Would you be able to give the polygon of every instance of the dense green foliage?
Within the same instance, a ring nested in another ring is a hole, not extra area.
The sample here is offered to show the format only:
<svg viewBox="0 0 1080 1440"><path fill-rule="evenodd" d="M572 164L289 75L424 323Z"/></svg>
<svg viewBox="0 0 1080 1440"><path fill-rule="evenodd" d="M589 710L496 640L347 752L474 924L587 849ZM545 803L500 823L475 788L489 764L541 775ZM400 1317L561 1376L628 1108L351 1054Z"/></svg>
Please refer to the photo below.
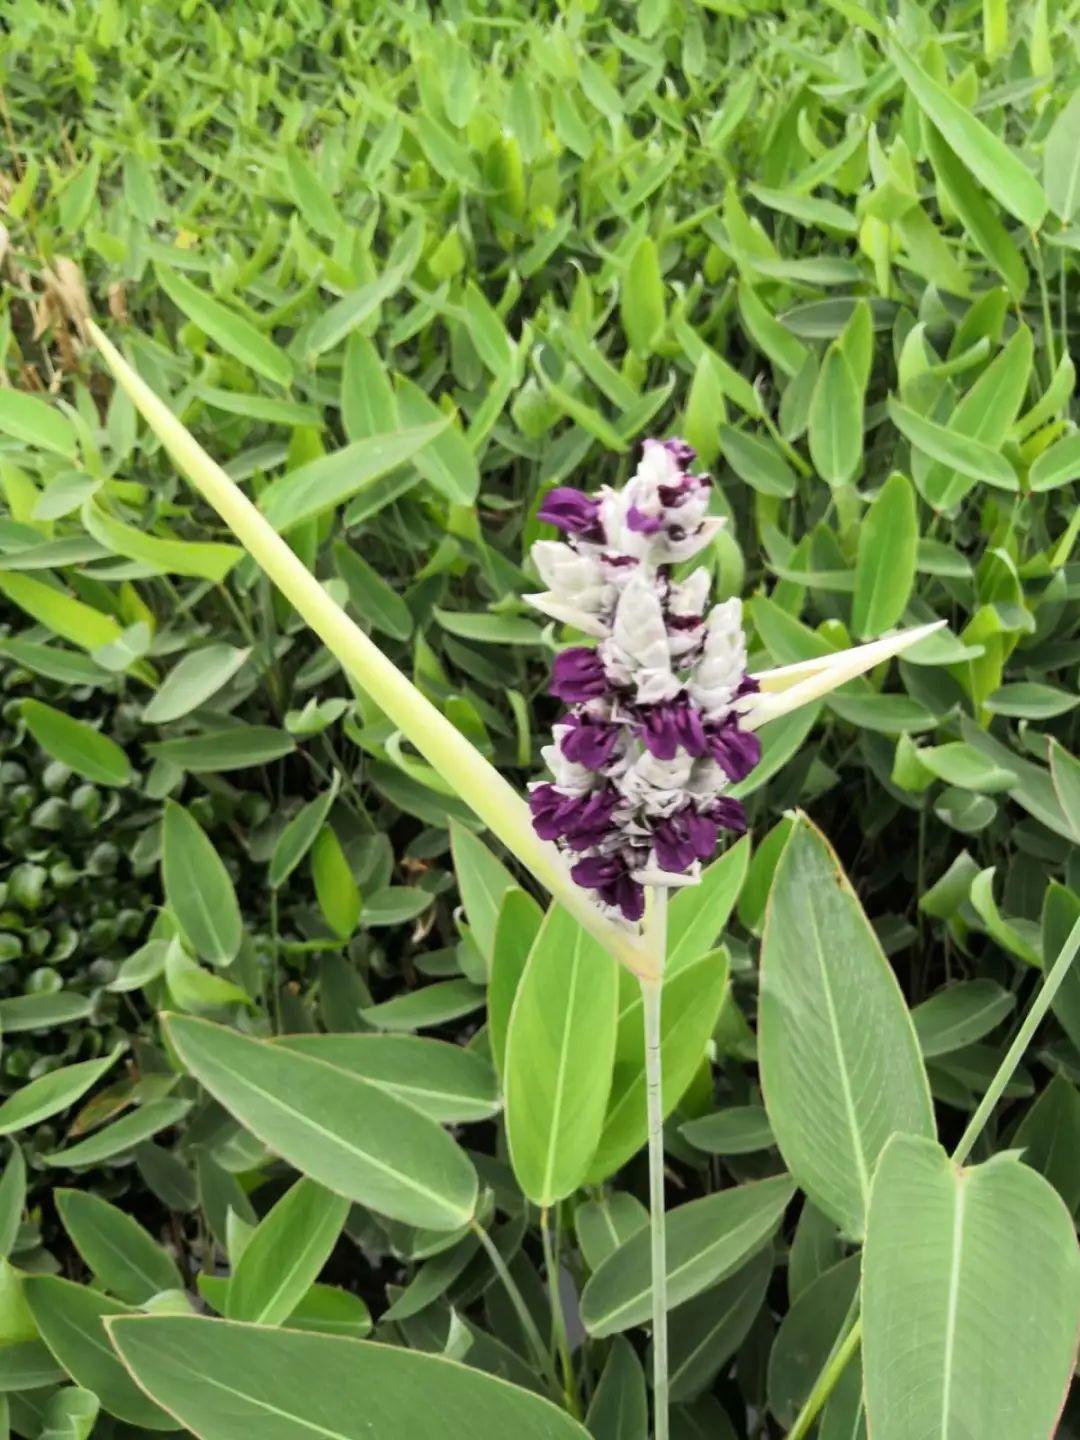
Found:
<svg viewBox="0 0 1080 1440"><path fill-rule="evenodd" d="M517 785L535 776L555 708L544 689L559 630L528 610L537 504L554 483L620 483L647 434L685 434L697 446L729 523L708 554L718 597L743 593L753 670L814 658L903 624L949 622L907 657L766 729L764 763L743 785L752 833L674 902L665 1031L674 1436L759 1437L787 1434L850 1310L865 1237L864 1313L936 1335L921 1306L948 1262L954 1178L932 1136L953 1149L1006 1052L1020 1013L1080 916L1080 522L1074 361L1080 281L1080 97L1075 4L879 5L643 0L642 4L137 4L132 0L8 0L0 42L3 258L0 414L0 1134L12 1136L0 1199L0 1385L16 1435L124 1437L182 1423L214 1440L270 1433L250 1394L221 1429L197 1377L210 1367L260 1393L296 1365L281 1440L319 1403L326 1435L421 1435L407 1397L430 1386L478 1435L582 1436L579 1423L494 1383L458 1393L461 1372L400 1353L379 1386L343 1340L367 1336L458 1360L556 1400L598 1440L647 1440L648 1267L640 1004L631 980L548 923L525 970L541 917L530 880L480 836L468 807L357 690L182 479L64 312L64 259L81 269L96 316L138 370L419 688ZM943 1374L888 1371L878 1329L866 1332L875 1436L909 1440L907 1398L927 1384L952 1395L954 1434L1049 1435L1075 1346L1076 1245L1047 1179L1074 1215L1080 1203L1080 974L1071 972L976 1145L973 1161L1023 1147L972 1172L982 1204L971 1247L1029 1243L1039 1263L970 1275ZM261 1353L245 1330L207 1341L189 1308L339 1337L332 1348L284 1331ZM821 1440L865 1433L856 1363L825 1408ZM999 1379L1014 1362L1030 1387L999 1431L987 1430L986 1356ZM977 1329L1022 1283L1031 1289L1025 1350ZM895 1246L923 1238L929 1278L889 1272ZM871 1183L880 1164L937 1207L917 1225L901 1190ZM144 1307L177 1315L118 1320L109 1333L152 1401L105 1347L101 1319ZM551 1315L558 1252L570 1338ZM585 974L575 1011L559 1014L558 991ZM387 1411L353 1430L371 1392ZM1058 1434L1080 1434L1073 1401Z"/></svg>

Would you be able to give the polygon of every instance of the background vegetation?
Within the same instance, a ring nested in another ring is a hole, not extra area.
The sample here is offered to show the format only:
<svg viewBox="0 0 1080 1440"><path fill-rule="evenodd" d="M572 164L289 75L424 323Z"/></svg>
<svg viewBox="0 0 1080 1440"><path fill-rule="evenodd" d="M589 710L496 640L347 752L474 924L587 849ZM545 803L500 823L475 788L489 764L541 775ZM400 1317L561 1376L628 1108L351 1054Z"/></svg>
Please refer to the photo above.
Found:
<svg viewBox="0 0 1080 1440"><path fill-rule="evenodd" d="M950 627L904 660L771 728L763 764L744 785L753 833L712 871L688 939L667 1139L672 1206L782 1173L756 1070L758 972L766 897L793 807L803 807L836 847L912 1010L944 1144L956 1141L1000 1061L1024 1002L1080 914L1078 439L1074 393L1080 155L1076 5L1055 1L884 7L663 0L547 6L236 4L8 0L0 36L0 180L7 237L0 322L0 687L0 1024L0 1132L11 1137L0 1193L0 1380L16 1435L130 1436L163 1420L89 1334L130 1305L262 1315L267 1277L252 1229L287 1191L277 1224L326 1241L272 1320L444 1354L548 1393L512 1298L518 1290L544 1344L553 1328L544 1245L560 1250L572 1349L555 1390L598 1440L645 1437L644 1321L582 1329L575 1296L644 1218L641 1143L632 1016L617 1061L606 1139L586 1185L539 1224L509 1166L497 1082L506 999L486 982L535 921L521 882L476 836L467 810L362 697L191 492L65 319L49 280L58 258L75 260L114 341L400 666L502 771L527 784L555 710L543 690L557 636L524 603L538 500L555 483L619 483L645 435L683 433L697 446L729 524L709 557L719 596L743 593L754 669L817 656L900 624L945 617ZM400 1053L398 1080L425 1077L428 1113L451 1123L482 1179L484 1231L434 1235L360 1205L316 1220L290 1169L184 1071L156 1016L166 1010L258 1034L336 1032L424 1037L444 1044ZM709 1269L710 1230L688 1243L697 1284L672 1316L678 1437L785 1434L839 1330L857 1281L857 1229L807 1201L780 1214L771 1188L756 1254ZM1075 1214L1080 1202L1080 979L1067 980L974 1157L1021 1146ZM821 1435L858 1434L862 1401L853 1391ZM225 1280L251 1252L247 1296ZM77 1283L57 1292L13 1269Z"/></svg>

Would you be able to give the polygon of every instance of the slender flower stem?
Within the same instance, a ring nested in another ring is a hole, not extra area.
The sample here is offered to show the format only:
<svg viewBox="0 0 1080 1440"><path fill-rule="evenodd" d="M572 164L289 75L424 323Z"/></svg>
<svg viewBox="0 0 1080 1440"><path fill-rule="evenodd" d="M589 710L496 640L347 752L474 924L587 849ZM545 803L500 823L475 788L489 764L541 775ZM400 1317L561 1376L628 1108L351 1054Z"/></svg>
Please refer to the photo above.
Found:
<svg viewBox="0 0 1080 1440"><path fill-rule="evenodd" d="M553 1367L548 1349L544 1343L519 1289L498 1248L487 1231L479 1222L473 1221L470 1226L486 1252L496 1274L503 1286L536 1358L539 1368L556 1396L561 1395L561 1388Z"/></svg>
<svg viewBox="0 0 1080 1440"><path fill-rule="evenodd" d="M560 1249L557 1233L552 1234L551 1212L546 1207L541 1210L540 1223L551 1313L553 1348L557 1351L562 1372L564 1396L567 1408L575 1418L580 1418L581 1413L560 1288Z"/></svg>
<svg viewBox="0 0 1080 1440"><path fill-rule="evenodd" d="M646 921L646 939L660 977L654 981L642 981L648 1124L648 1157L649 1161L654 1389L654 1440L669 1440L668 1392L667 1276L661 1030L661 996L667 944L667 890L651 886Z"/></svg>
<svg viewBox="0 0 1080 1440"><path fill-rule="evenodd" d="M1029 1009L1015 1037L955 1149L951 1158L958 1164L964 1164L1021 1061L1039 1026L1046 1015L1080 948L1080 919L1072 929ZM787 1440L803 1440L824 1406L861 1341L861 1321L857 1320L842 1343L833 1353L788 1434Z"/></svg>

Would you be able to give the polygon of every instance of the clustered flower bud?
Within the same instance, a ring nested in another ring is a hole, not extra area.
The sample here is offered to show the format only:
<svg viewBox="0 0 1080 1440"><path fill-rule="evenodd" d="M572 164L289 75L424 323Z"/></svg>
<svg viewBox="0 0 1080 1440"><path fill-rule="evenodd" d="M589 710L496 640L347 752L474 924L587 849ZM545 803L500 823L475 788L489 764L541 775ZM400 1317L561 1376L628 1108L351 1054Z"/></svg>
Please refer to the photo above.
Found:
<svg viewBox="0 0 1080 1440"><path fill-rule="evenodd" d="M564 486L548 493L538 515L564 532L565 540L534 544L531 556L548 590L528 598L542 612L595 638L597 644L563 649L554 662L550 691L568 706L543 754L553 779L532 785L529 802L536 832L575 856L570 872L577 883L596 892L601 904L632 922L643 917L645 886L693 883L724 830L740 833L747 827L743 807L723 791L753 770L762 753L756 735L740 728L740 699L757 688L746 672L746 650L738 598L709 607L710 571L700 566L680 582L672 578L672 566L696 556L724 521L708 516L710 477L691 473L695 450L680 440L646 440L638 470L622 490L605 487L594 497Z"/></svg>

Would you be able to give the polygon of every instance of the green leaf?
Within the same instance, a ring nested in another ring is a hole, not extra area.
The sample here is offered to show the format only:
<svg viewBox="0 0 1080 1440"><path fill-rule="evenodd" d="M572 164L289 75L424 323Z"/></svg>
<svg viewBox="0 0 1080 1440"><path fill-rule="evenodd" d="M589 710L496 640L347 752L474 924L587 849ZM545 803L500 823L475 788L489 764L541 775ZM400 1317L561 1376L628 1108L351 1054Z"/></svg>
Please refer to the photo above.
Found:
<svg viewBox="0 0 1080 1440"><path fill-rule="evenodd" d="M981 480L1008 490L1016 490L1018 486L1016 474L1008 460L995 449L916 413L890 396L887 403L888 413L892 421L910 443L930 458L974 480Z"/></svg>
<svg viewBox="0 0 1080 1440"><path fill-rule="evenodd" d="M515 887L507 892L503 898L495 927L488 991L488 1031L493 1060L500 1078L505 1082L505 1062L506 1040L513 1004L527 960L543 921L543 913L535 900L526 892Z"/></svg>
<svg viewBox="0 0 1080 1440"><path fill-rule="evenodd" d="M710 1388L717 1375L741 1346L759 1313L775 1264L773 1247L766 1245L734 1274L682 1305L669 1316L669 1369L670 1393L673 1401L690 1400Z"/></svg>
<svg viewBox="0 0 1080 1440"><path fill-rule="evenodd" d="M524 1193L537 1204L545 1207L569 1195L581 1184L600 1141L611 1080L615 1046L618 979L614 964L600 945L567 912L552 904L532 948L516 994L507 1035L505 1084L507 1136L515 1174Z"/></svg>
<svg viewBox="0 0 1080 1440"><path fill-rule="evenodd" d="M228 1285L226 1317L274 1327L287 1320L319 1275L339 1237L350 1208L348 1200L303 1177L290 1188L261 1221L249 1239Z"/></svg>
<svg viewBox="0 0 1080 1440"><path fill-rule="evenodd" d="M406 640L413 631L413 617L404 600L358 552L343 542L338 542L333 549L335 567L348 589L350 602L359 617L374 628L399 640Z"/></svg>
<svg viewBox="0 0 1080 1440"><path fill-rule="evenodd" d="M912 1024L895 978L857 898L824 836L802 815L791 832L776 871L768 907L762 952L759 1021L759 1054L766 1109L782 1155L798 1185L852 1238L862 1236L874 1167L887 1139L895 1132L932 1135L934 1127L928 1087Z"/></svg>
<svg viewBox="0 0 1080 1440"><path fill-rule="evenodd" d="M280 1037L275 1043L345 1070L382 1087L441 1124L466 1123L490 1118L500 1107L494 1071L482 1054L444 1041L407 1035L354 1033L336 1034L300 1034Z"/></svg>
<svg viewBox="0 0 1080 1440"><path fill-rule="evenodd" d="M61 1220L77 1250L107 1292L130 1304L143 1304L161 1291L184 1289L183 1278L168 1253L129 1215L92 1192L58 1188L54 1194Z"/></svg>
<svg viewBox="0 0 1080 1440"><path fill-rule="evenodd" d="M1058 740L1051 738L1049 750L1051 778L1054 791L1058 799L1063 813L1070 825L1076 839L1080 842L1080 761L1068 751Z"/></svg>
<svg viewBox="0 0 1080 1440"><path fill-rule="evenodd" d="M344 503L373 484L376 480L410 461L418 462L418 455L447 429L447 417L437 415L433 418L425 416L421 422L391 433L368 436L283 474L269 484L260 497L259 505L266 519L279 531L284 531Z"/></svg>
<svg viewBox="0 0 1080 1440"><path fill-rule="evenodd" d="M66 1168L96 1165L127 1153L135 1146L161 1131L176 1124L192 1108L189 1100L171 1098L150 1101L84 1139L41 1157L45 1164Z"/></svg>
<svg viewBox="0 0 1080 1440"><path fill-rule="evenodd" d="M632 350L639 356L648 357L666 322L664 289L656 244L648 235L639 241L629 261L620 296L620 314L625 334Z"/></svg>
<svg viewBox="0 0 1080 1440"><path fill-rule="evenodd" d="M912 1019L923 1057L929 1058L954 1052L983 1038L999 1025L1015 1008L1015 996L990 978L980 978L950 984L913 1009Z"/></svg>
<svg viewBox="0 0 1080 1440"><path fill-rule="evenodd" d="M286 176L290 193L305 221L315 230L329 240L336 240L343 228L343 223L332 196L318 176L304 153L295 146L290 146L285 153Z"/></svg>
<svg viewBox="0 0 1080 1440"><path fill-rule="evenodd" d="M175 1422L137 1386L111 1349L103 1323L105 1318L131 1314L127 1307L88 1288L51 1275L28 1275L23 1282L25 1296L46 1346L76 1383L96 1394L106 1412L127 1423L155 1431L175 1429Z"/></svg>
<svg viewBox="0 0 1080 1440"><path fill-rule="evenodd" d="M861 468L863 452L863 395L847 357L839 344L834 342L826 352L811 398L808 421L808 438L811 457L817 471L830 485L841 486L852 482Z"/></svg>
<svg viewBox="0 0 1080 1440"><path fill-rule="evenodd" d="M1023 1161L1039 1172L1052 1184L1074 1217L1080 1204L1080 1091L1062 1073L1055 1074L1023 1118L1013 1137L1012 1148L1022 1153Z"/></svg>
<svg viewBox="0 0 1080 1440"><path fill-rule="evenodd" d="M889 47L889 54L904 83L925 115L940 132L951 149L972 174L1006 210L1030 229L1038 229L1046 213L1047 199L1039 182L1007 145L983 125L974 113L927 73L894 36Z"/></svg>
<svg viewBox="0 0 1080 1440"><path fill-rule="evenodd" d="M241 649L225 644L213 644L186 654L169 674L142 712L142 721L149 724L165 724L189 714L200 707L220 691L239 670L251 654L250 648Z"/></svg>
<svg viewBox="0 0 1080 1440"><path fill-rule="evenodd" d="M1071 1216L1049 1184L1010 1153L962 1170L931 1140L897 1135L882 1155L874 1182L863 1267L864 1370L869 1428L876 1440L913 1440L922 1436L994 1435L994 1440L1031 1440L1054 1434L1074 1365L1080 1317L1080 1258ZM1024 1325L1001 1325L1002 1315L1024 1315ZM897 1345L897 1336L917 1337L918 1344Z"/></svg>
<svg viewBox="0 0 1080 1440"><path fill-rule="evenodd" d="M735 1106L693 1119L680 1126L680 1133L694 1147L710 1154L735 1155L754 1153L772 1147L775 1143L765 1110L760 1105Z"/></svg>
<svg viewBox="0 0 1080 1440"><path fill-rule="evenodd" d="M727 992L729 962L725 951L720 949L683 964L664 979L661 1000L662 1091L665 1114L670 1114L687 1090L701 1064ZM614 1074L601 1138L585 1178L589 1184L598 1184L615 1172L644 1145L647 1137L643 1015L640 990L628 977L624 984L624 1002L618 1020Z"/></svg>
<svg viewBox="0 0 1080 1440"><path fill-rule="evenodd" d="M294 740L284 731L267 726L239 723L228 728L152 743L145 747L153 757L195 772L214 773L250 769L287 755L296 748Z"/></svg>
<svg viewBox="0 0 1080 1440"><path fill-rule="evenodd" d="M667 1281L669 1308L674 1308L735 1272L765 1245L776 1230L795 1190L788 1177L784 1175L749 1184L736 1186L677 1207L667 1214ZM647 1321L651 1313L651 1238L647 1229L632 1236L601 1265L583 1289L581 1305L582 1321L594 1339L617 1333Z"/></svg>
<svg viewBox="0 0 1080 1440"><path fill-rule="evenodd" d="M61 638L90 652L116 641L121 636L121 627L112 617L56 588L28 576L0 571L0 592L34 619Z"/></svg>
<svg viewBox="0 0 1080 1440"><path fill-rule="evenodd" d="M215 543L193 543L150 535L109 515L93 497L83 503L80 513L83 526L92 537L108 551L132 560L160 574L172 574L205 579L219 585L244 555L242 548L236 545Z"/></svg>
<svg viewBox="0 0 1080 1440"><path fill-rule="evenodd" d="M1068 434L1040 454L1031 467L1028 479L1029 487L1033 492L1040 493L1068 484L1080 477L1080 429Z"/></svg>
<svg viewBox="0 0 1080 1440"><path fill-rule="evenodd" d="M751 854L751 837L745 836L732 845L704 869L697 884L676 890L669 901L668 920L668 949L665 974L667 984L679 969L707 955L721 938L747 876Z"/></svg>
<svg viewBox="0 0 1080 1440"><path fill-rule="evenodd" d="M993 793L1010 790L1018 782L1016 773L1001 767L966 742L959 741L915 750L916 761L937 778L951 785L986 793Z"/></svg>
<svg viewBox="0 0 1080 1440"><path fill-rule="evenodd" d="M34 1125L69 1107L92 1087L116 1061L123 1052L123 1046L119 1045L109 1054L101 1058L61 1067L39 1076L17 1090L0 1105L0 1136Z"/></svg>
<svg viewBox="0 0 1080 1440"><path fill-rule="evenodd" d="M790 499L797 490L797 476L779 450L771 441L722 423L719 430L720 442L724 456L739 478L763 494Z"/></svg>
<svg viewBox="0 0 1080 1440"><path fill-rule="evenodd" d="M341 940L347 940L355 930L361 914L361 895L345 853L332 827L325 823L314 840L310 857L312 877L320 910L331 929Z"/></svg>
<svg viewBox="0 0 1080 1440"><path fill-rule="evenodd" d="M852 1256L820 1274L799 1294L782 1320L769 1356L767 1379L768 1407L786 1431L792 1426L839 1336L859 1282L859 1257Z"/></svg>
<svg viewBox="0 0 1080 1440"><path fill-rule="evenodd" d="M301 808L285 827L279 836L271 856L267 882L272 890L280 887L308 852L323 827L337 794L337 777L329 789Z"/></svg>
<svg viewBox="0 0 1080 1440"><path fill-rule="evenodd" d="M0 431L23 443L73 458L77 450L76 433L71 424L58 408L35 396L8 387L0 387Z"/></svg>
<svg viewBox="0 0 1080 1440"><path fill-rule="evenodd" d="M187 1069L249 1131L303 1173L341 1195L405 1223L440 1230L457 1229L473 1216L478 1183L472 1166L454 1141L422 1114L377 1085L305 1055L247 1037L202 1020L171 1015L166 1022L168 1036Z"/></svg>
<svg viewBox="0 0 1080 1440"><path fill-rule="evenodd" d="M124 750L112 740L90 725L37 700L27 699L21 702L21 712L30 732L47 753L80 775L96 784L111 786L123 786L131 783L134 777L131 765Z"/></svg>
<svg viewBox="0 0 1080 1440"><path fill-rule="evenodd" d="M648 1440L648 1403L645 1377L641 1364L632 1346L623 1337L618 1337L613 1344L588 1410L586 1423L593 1440Z"/></svg>
<svg viewBox="0 0 1080 1440"><path fill-rule="evenodd" d="M200 957L215 965L228 965L237 956L243 937L243 922L231 879L213 844L193 816L181 804L167 801L162 824L162 877L166 899L186 939Z"/></svg>
<svg viewBox="0 0 1080 1440"><path fill-rule="evenodd" d="M411 380L399 376L397 383L397 401L403 425L417 427L432 426L435 438L418 451L415 458L415 465L428 483L451 503L468 505L475 502L479 489L480 477L477 462L470 445L456 424L448 424L446 414Z"/></svg>
<svg viewBox="0 0 1080 1440"><path fill-rule="evenodd" d="M196 1317L154 1316L114 1321L109 1334L125 1365L142 1387L200 1440L286 1440L312 1431L323 1440L402 1440L406 1436L420 1437L435 1424L445 1434L468 1434L480 1440L587 1440L587 1432L565 1413L537 1395L438 1356L380 1344Z"/></svg>
<svg viewBox="0 0 1080 1440"><path fill-rule="evenodd" d="M887 631L901 619L914 585L919 534L915 494L908 477L897 472L892 474L878 493L859 529L852 621L854 631L862 639L870 639Z"/></svg>
<svg viewBox="0 0 1080 1440"><path fill-rule="evenodd" d="M250 322L200 290L176 271L160 265L156 271L158 282L172 301L189 319L224 351L260 375L283 386L288 386L292 377L292 367L288 356Z"/></svg>
<svg viewBox="0 0 1080 1440"><path fill-rule="evenodd" d="M515 884L513 877L503 864L471 830L455 819L451 819L449 828L453 861L462 902L472 935L489 968L493 962L497 926L503 901Z"/></svg>
<svg viewBox="0 0 1080 1440"><path fill-rule="evenodd" d="M1047 135L1043 151L1043 180L1049 207L1063 221L1067 223L1075 218L1080 209L1080 94L1073 92Z"/></svg>
<svg viewBox="0 0 1080 1440"><path fill-rule="evenodd" d="M930 123L925 131L928 154L945 196L975 244L1002 278L1016 302L1024 298L1028 283L1028 271L1019 250L995 211L936 127Z"/></svg>

